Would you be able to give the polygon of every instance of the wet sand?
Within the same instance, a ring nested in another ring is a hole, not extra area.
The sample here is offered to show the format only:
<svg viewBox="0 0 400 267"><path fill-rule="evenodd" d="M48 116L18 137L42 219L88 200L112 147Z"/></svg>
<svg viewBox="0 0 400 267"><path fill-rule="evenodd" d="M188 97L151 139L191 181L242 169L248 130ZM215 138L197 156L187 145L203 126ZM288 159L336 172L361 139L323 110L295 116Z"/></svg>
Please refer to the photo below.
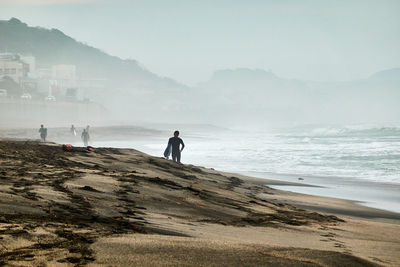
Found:
<svg viewBox="0 0 400 267"><path fill-rule="evenodd" d="M156 265L241 266L277 265L282 266L372 266L380 265L400 266L400 221L397 214L359 206L350 201L304 195L272 189L262 185L256 179L189 165L180 165L164 159L150 156L132 149L97 148L95 153L84 153L64 152L59 144L9 140L0 142L0 264L16 266L126 266L131 265L152 266ZM372 214L367 220L365 214Z"/></svg>

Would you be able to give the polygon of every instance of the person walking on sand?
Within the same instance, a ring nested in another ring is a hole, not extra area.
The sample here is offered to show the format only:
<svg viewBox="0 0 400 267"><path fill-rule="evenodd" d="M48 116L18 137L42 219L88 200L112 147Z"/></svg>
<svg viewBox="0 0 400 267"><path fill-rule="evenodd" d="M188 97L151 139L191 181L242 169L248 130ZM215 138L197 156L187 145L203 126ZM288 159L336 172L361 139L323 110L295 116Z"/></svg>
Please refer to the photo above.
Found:
<svg viewBox="0 0 400 267"><path fill-rule="evenodd" d="M39 130L40 136L42 141L45 142L46 142L47 132L47 128L44 128L44 125L42 124Z"/></svg>
<svg viewBox="0 0 400 267"><path fill-rule="evenodd" d="M81 136L83 142L85 147L89 146L88 145L88 143L90 139L88 131L85 129L84 129Z"/></svg>
<svg viewBox="0 0 400 267"><path fill-rule="evenodd" d="M171 146L172 150L172 158L174 162L182 163L180 162L181 158L181 153L183 150L185 146L183 140L177 136L179 136L179 131L176 130L174 133L174 137L171 137L168 142L168 146ZM179 146L182 145L182 147Z"/></svg>

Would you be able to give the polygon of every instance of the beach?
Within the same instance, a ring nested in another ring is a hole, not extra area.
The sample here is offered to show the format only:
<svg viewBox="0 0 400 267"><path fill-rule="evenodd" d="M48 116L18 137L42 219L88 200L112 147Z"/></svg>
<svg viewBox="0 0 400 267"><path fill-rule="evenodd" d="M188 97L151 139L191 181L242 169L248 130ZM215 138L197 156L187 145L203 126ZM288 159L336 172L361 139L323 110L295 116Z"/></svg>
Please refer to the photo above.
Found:
<svg viewBox="0 0 400 267"><path fill-rule="evenodd" d="M1 206L0 223L1 264L17 266L118 266L135 265L152 266L156 265L241 266L275 265L280 266L398 266L400 262L398 255L400 248L400 217L398 213L375 209L358 205L353 201L300 194L274 189L264 185L274 182L187 164L181 165L165 159L148 155L134 149L96 148L96 153L64 152L60 144L39 142L30 140L9 140L0 141L0 182Z"/></svg>
<svg viewBox="0 0 400 267"><path fill-rule="evenodd" d="M235 130L208 125L193 125L143 124L143 127L129 125L123 126L93 126L90 133L93 147L133 148L154 156L162 156L168 139L175 127L180 128L187 146L183 154L183 162L247 176L273 180L273 184L266 184L271 187L299 193L352 200L364 206L400 213L400 207L400 127L380 127L372 125L357 125L342 127L323 126L315 127L298 127L265 131L251 131ZM71 136L67 127L49 129L49 139L58 143L69 143L79 146L83 144L80 138L81 126L78 136ZM0 131L4 137L37 138L37 129L21 129ZM286 186L284 182L290 182Z"/></svg>
<svg viewBox="0 0 400 267"><path fill-rule="evenodd" d="M372 1L239 1L13 0L0 1L0 266L74 267L89 266L230 266L311 266L338 267L377 266L400 267L400 0Z"/></svg>

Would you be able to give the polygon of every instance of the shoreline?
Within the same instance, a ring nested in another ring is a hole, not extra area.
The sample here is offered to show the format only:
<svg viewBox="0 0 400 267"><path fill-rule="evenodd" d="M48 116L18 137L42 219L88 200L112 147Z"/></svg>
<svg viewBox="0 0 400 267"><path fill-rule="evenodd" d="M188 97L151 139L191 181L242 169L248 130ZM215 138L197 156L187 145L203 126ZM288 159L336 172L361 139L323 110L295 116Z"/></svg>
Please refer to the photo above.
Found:
<svg viewBox="0 0 400 267"><path fill-rule="evenodd" d="M237 174L229 172L223 172L235 175L257 185L266 186L275 190L279 191L282 197L277 200L287 203L303 209L343 216L367 219L381 219L390 221L394 220L395 221L400 220L400 213L388 210L371 207L364 205L356 200L313 194L305 193L311 188L320 189L324 187L320 186L301 183L293 182L270 179L251 176L244 174ZM303 188L302 192L291 191L290 189L296 187ZM292 198L288 201L285 197Z"/></svg>
<svg viewBox="0 0 400 267"><path fill-rule="evenodd" d="M376 181L372 181L353 178L331 177L316 177L297 175L284 175L271 173L253 172L242 172L223 169L222 171L229 173L235 173L251 177L255 177L266 180L268 185L275 186L279 189L306 194L344 199L358 202L360 206L365 206L392 212L400 213L400 206L396 203L400 203L400 195L395 193L393 187L398 189L400 193L400 184ZM364 194L361 199L357 199L351 191L353 189L359 189L355 187L359 184L361 184L365 190L362 193ZM389 190L394 200L385 201L386 193ZM341 187L344 183L349 187L342 191ZM197 164L209 168L213 168L221 170L213 166L204 166L204 164ZM148 151L151 156L157 154L152 151ZM335 188L339 192L343 191L343 192L339 194L334 192ZM303 180L297 180L300 176ZM373 189L367 189L368 185ZM368 193L374 193L370 197ZM393 207L388 208L388 204ZM100 142L104 144L108 142ZM144 150L144 146L140 148ZM308 190L311 188L316 190Z"/></svg>
<svg viewBox="0 0 400 267"><path fill-rule="evenodd" d="M155 262L164 265L172 262L178 265L204 265L229 263L233 266L241 266L245 261L254 266L269 263L273 265L308 265L395 266L400 264L400 260L397 255L400 248L400 219L390 213L360 206L346 200L293 193L267 187L264 180L186 164L181 165L159 157L154 157L133 149L97 148L95 153L64 152L59 144L9 140L0 142L0 243L5 250L0 248L0 260L2 264L40 265L44 262L51 265L66 265L75 264L93 266L114 264L119 266L136 265L150 266Z"/></svg>
<svg viewBox="0 0 400 267"><path fill-rule="evenodd" d="M361 207L368 207L372 209L376 209L391 213L396 213L400 214L400 200L400 195L393 192L391 196L396 197L399 202L391 201L391 205L397 204L393 209L389 208L385 208L385 202L379 203L379 197L375 197L365 196L361 199L355 199L354 195L351 190L360 185L365 188L364 192L369 193L374 192L387 197L386 190L395 191L394 187L400 191L400 184L375 181L362 180L354 178L306 176L291 174L281 174L257 172L258 171L248 172L234 172L227 170L223 170L223 172L248 177L252 180L261 185L266 185L273 188L294 193L298 193L313 196L332 198L337 198L350 201ZM137 127L126 126L129 130L136 129L139 134L138 138L144 138L144 133L148 132L152 135L160 131ZM20 141L39 141L39 139L3 137L0 136L0 140ZM351 187L346 189L347 193L334 193L333 190L343 190L340 187L344 184L351 185ZM58 138L56 143L63 144L59 141L65 138L62 134L57 134ZM68 128L57 128L57 129L68 130ZM369 185L373 189L367 190ZM120 148L123 149L134 149L132 148ZM107 130L110 127L103 127ZM303 180L299 180L300 176ZM104 143L104 140L99 143ZM372 202L378 202L378 203L370 203ZM213 169L209 167L203 167ZM148 155L155 156L150 154Z"/></svg>
<svg viewBox="0 0 400 267"><path fill-rule="evenodd" d="M332 179L326 179L331 177L304 176L292 174L281 174L257 172L258 171L248 172L232 172L228 170L216 170L218 171L238 176L246 177L249 181L253 181L257 184L270 187L279 190L312 196L339 199L352 202L355 205L361 207L370 208L373 214L382 215L389 218L396 217L398 216L392 214L400 214L400 205L396 205L395 209L384 208L382 203L375 204L370 202L378 199L354 199L350 193L332 194L332 189L342 185L342 183L351 184L353 189L356 185L364 187L371 186L373 190L367 190L367 192L377 192L385 194L388 188L393 192L393 187L400 191L400 184L364 180L353 178L336 177ZM0 140L19 141L40 141L39 139L21 138L9 138L0 137ZM339 212L340 215L345 215L349 212L333 209L328 210ZM394 201L390 204L396 203L400 203L400 195L396 194L390 194L398 198L398 202ZM139 131L143 134L142 131L147 131L144 128L138 127ZM134 149L132 148L121 148L117 147L114 149ZM204 168L213 170L214 168L202 166ZM375 212L375 210L379 210L382 212ZM301 176L302 180L297 179ZM106 147L98 147L101 148L108 148ZM60 145L62 143L55 143ZM153 156L155 155L147 154Z"/></svg>
<svg viewBox="0 0 400 267"><path fill-rule="evenodd" d="M266 185L270 186L274 188L288 191L296 193L308 194L309 195L327 197L343 199L352 201L362 206L373 208L400 214L400 184L392 183L371 181L352 178L340 178L318 177L302 176L301 181L297 178L301 176L291 175L264 174L259 172L247 172L243 175L253 176L257 175L261 180L263 177L278 177L282 183L276 182L268 178Z"/></svg>

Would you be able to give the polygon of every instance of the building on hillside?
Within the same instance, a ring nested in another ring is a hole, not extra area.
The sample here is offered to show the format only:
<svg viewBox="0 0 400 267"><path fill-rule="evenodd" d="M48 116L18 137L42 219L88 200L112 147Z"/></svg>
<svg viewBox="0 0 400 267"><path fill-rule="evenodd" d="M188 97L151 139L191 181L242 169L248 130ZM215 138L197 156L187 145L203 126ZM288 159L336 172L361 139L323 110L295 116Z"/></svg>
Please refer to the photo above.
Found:
<svg viewBox="0 0 400 267"><path fill-rule="evenodd" d="M36 78L36 58L33 56L24 55L20 55L20 60L25 63L29 65L29 70L28 74L29 78Z"/></svg>
<svg viewBox="0 0 400 267"><path fill-rule="evenodd" d="M51 79L52 77L52 69L48 68L37 68L36 71L37 77L40 79Z"/></svg>
<svg viewBox="0 0 400 267"><path fill-rule="evenodd" d="M17 83L23 93L31 93L37 95L38 99L41 98L55 97L58 101L77 101L80 99L91 99L95 96L104 91L108 80L97 78L78 78L76 65L60 64L49 66L42 65L37 66L36 57L29 55L21 55L13 53L0 53L0 81L3 77L7 76Z"/></svg>
<svg viewBox="0 0 400 267"><path fill-rule="evenodd" d="M51 68L51 76L49 86L49 95L53 95L58 97L67 97L67 92L69 88L76 88L77 83L76 66L74 65L58 64L60 65L53 65Z"/></svg>
<svg viewBox="0 0 400 267"><path fill-rule="evenodd" d="M38 91L43 94L47 94L48 97L54 97L58 100L66 100L70 101L72 100L77 100L76 93L74 90L68 90L72 88L77 88L77 82L76 65L57 64L59 65L53 65L49 68L37 68L36 73L38 85Z"/></svg>
<svg viewBox="0 0 400 267"><path fill-rule="evenodd" d="M28 76L29 68L29 64L28 64L21 60L20 56L16 54L8 53L0 53L0 78L7 76L13 79L16 83L20 84L21 80L26 77Z"/></svg>
<svg viewBox="0 0 400 267"><path fill-rule="evenodd" d="M53 65L52 68L52 77L58 79L76 80L76 66L74 65L69 65L61 64L59 65Z"/></svg>
<svg viewBox="0 0 400 267"><path fill-rule="evenodd" d="M106 95L107 94L105 91L109 82L107 79L97 78L87 78L85 79L78 79L77 82L77 88L79 88L78 96L82 99L92 99L99 101L98 97L102 95ZM110 93L109 91L108 94Z"/></svg>
<svg viewBox="0 0 400 267"><path fill-rule="evenodd" d="M57 81L57 84L59 88L63 91L67 88L77 87L76 86L76 66L74 65L53 65L52 68L52 79Z"/></svg>

